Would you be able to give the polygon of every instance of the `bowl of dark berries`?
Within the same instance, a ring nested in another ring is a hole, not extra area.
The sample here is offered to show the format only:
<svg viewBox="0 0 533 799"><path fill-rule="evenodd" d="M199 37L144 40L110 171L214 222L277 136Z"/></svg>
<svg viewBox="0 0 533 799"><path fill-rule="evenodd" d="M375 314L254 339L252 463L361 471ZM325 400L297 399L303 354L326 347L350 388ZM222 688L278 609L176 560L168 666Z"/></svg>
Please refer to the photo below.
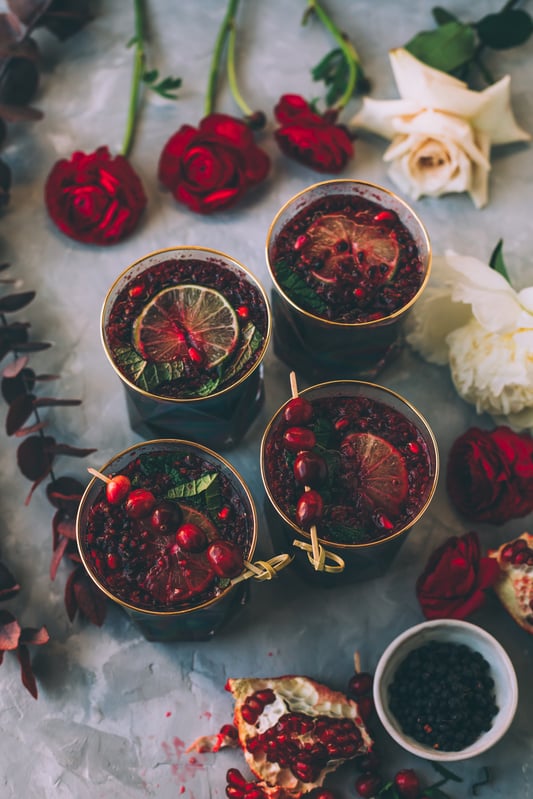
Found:
<svg viewBox="0 0 533 799"><path fill-rule="evenodd" d="M400 746L419 757L436 761L460 761L479 755L497 743L509 728L515 714L518 698L517 679L511 660L502 646L495 638L479 626L461 620L433 620L411 627L391 642L379 660L374 677L374 700L377 713L385 729Z"/></svg>
<svg viewBox="0 0 533 799"><path fill-rule="evenodd" d="M81 500L77 518L77 541L82 561L89 576L108 597L124 609L149 641L206 640L235 614L248 598L248 581L236 581L253 555L257 538L257 517L252 496L240 476L224 458L204 446L178 439L160 439L140 443L118 454L99 471L91 470L94 475Z"/></svg>

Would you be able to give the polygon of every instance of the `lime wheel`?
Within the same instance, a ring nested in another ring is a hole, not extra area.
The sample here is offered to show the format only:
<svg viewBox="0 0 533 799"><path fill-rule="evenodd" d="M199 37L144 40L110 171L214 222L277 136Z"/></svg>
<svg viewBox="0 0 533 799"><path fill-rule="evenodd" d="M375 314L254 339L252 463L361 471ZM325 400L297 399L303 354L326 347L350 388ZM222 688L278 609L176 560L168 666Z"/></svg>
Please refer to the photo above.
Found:
<svg viewBox="0 0 533 799"><path fill-rule="evenodd" d="M305 233L305 241L301 249L302 256L313 265L312 274L318 279L324 282L335 282L347 267L351 265L359 273L366 275L372 267L379 267L379 282L387 282L395 273L399 256L399 245L389 230L376 226L358 224L354 221L340 214L326 214L313 222Z"/></svg>
<svg viewBox="0 0 533 799"><path fill-rule="evenodd" d="M201 353L205 368L211 368L222 362L236 347L239 333L238 316L228 301L219 291L209 287L186 284L162 289L144 308L134 323L133 342L136 349L145 360L159 362L170 362L187 359L190 347Z"/></svg>
<svg viewBox="0 0 533 799"><path fill-rule="evenodd" d="M396 515L408 492L408 471L403 457L396 447L381 437L368 433L351 433L346 436L341 445L341 450L345 457L351 460L357 474L359 491L370 501L375 508L383 511L391 516Z"/></svg>

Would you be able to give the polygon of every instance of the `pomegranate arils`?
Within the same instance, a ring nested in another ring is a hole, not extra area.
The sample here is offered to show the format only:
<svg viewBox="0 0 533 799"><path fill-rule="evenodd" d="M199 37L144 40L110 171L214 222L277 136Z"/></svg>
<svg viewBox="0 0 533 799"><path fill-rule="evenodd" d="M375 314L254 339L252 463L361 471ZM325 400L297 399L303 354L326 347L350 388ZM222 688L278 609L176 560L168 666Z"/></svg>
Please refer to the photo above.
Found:
<svg viewBox="0 0 533 799"><path fill-rule="evenodd" d="M106 495L107 501L111 504L119 504L127 495L131 487L131 483L129 479L126 475L121 475L119 474L112 478L106 485Z"/></svg>
<svg viewBox="0 0 533 799"><path fill-rule="evenodd" d="M126 501L125 512L131 518L138 519L147 516L152 510L156 502L155 497L152 492L146 489L140 488L131 491Z"/></svg>
<svg viewBox="0 0 533 799"><path fill-rule="evenodd" d="M405 769L398 771L394 778L394 784L401 796L405 799L418 799L421 790L419 778L415 771L411 769Z"/></svg>
<svg viewBox="0 0 533 799"><path fill-rule="evenodd" d="M247 785L247 781L239 770L235 768L230 768L227 772L226 777L227 783L232 786L243 788Z"/></svg>

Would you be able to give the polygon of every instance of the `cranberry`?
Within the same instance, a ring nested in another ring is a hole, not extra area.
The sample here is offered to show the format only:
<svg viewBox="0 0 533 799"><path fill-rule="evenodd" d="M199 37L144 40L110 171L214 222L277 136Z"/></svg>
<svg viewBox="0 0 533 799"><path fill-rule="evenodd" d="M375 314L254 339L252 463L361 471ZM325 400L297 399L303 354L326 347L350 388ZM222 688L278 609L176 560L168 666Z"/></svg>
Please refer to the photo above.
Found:
<svg viewBox="0 0 533 799"><path fill-rule="evenodd" d="M165 536L174 534L182 521L183 515L181 508L176 502L165 500L156 505L152 512L150 523L153 530L157 533Z"/></svg>
<svg viewBox="0 0 533 799"><path fill-rule="evenodd" d="M298 452L302 450L312 450L316 443L316 438L314 432L307 428L294 426L287 429L283 436L284 448L292 452Z"/></svg>
<svg viewBox="0 0 533 799"><path fill-rule="evenodd" d="M372 689L373 678L371 674L367 672L359 672L352 676L348 684L348 693L356 697L359 697L370 693Z"/></svg>
<svg viewBox="0 0 533 799"><path fill-rule="evenodd" d="M184 523L178 528L176 535L176 541L182 550L187 552L198 553L202 551L207 547L208 541L206 533L197 525L193 523Z"/></svg>
<svg viewBox="0 0 533 799"><path fill-rule="evenodd" d="M152 492L143 488L142 488L131 491L126 502L125 510L127 515L131 518L138 519L147 516L152 510L156 502L155 497Z"/></svg>
<svg viewBox="0 0 533 799"><path fill-rule="evenodd" d="M381 786L382 782L381 778L377 775L370 773L364 773L355 781L355 788L359 795L365 799L372 799L379 790Z"/></svg>
<svg viewBox="0 0 533 799"><path fill-rule="evenodd" d="M313 407L309 401L302 397L298 396L293 398L287 402L283 411L283 417L286 422L291 425L304 425L309 423L313 417Z"/></svg>
<svg viewBox="0 0 533 799"><path fill-rule="evenodd" d="M321 518L323 511L323 499L316 490L312 489L303 494L297 502L295 516L297 523L304 529L314 524L317 520Z"/></svg>
<svg viewBox="0 0 533 799"><path fill-rule="evenodd" d="M293 469L295 478L297 483L315 488L323 484L327 477L328 472L326 462L323 457L316 453L311 451L299 452L295 459Z"/></svg>
<svg viewBox="0 0 533 799"><path fill-rule="evenodd" d="M207 557L213 569L218 576L226 578L232 578L237 576L242 572L244 564L241 550L234 544L228 541L221 539L217 539L210 544L207 550Z"/></svg>
<svg viewBox="0 0 533 799"><path fill-rule="evenodd" d="M410 769L405 769L398 771L394 778L394 784L401 796L407 799L417 799L420 795L420 782L418 776L414 770Z"/></svg>
<svg viewBox="0 0 533 799"><path fill-rule="evenodd" d="M112 478L106 485L106 495L107 501L111 504L119 504L126 496L130 490L131 486L131 482L127 476L119 474Z"/></svg>

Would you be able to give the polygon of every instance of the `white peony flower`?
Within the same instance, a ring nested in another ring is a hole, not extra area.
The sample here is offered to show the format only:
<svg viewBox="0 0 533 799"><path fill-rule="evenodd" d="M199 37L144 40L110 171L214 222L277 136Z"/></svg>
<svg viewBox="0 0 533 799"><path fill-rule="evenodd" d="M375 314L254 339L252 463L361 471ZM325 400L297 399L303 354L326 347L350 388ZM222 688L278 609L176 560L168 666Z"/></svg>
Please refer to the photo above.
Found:
<svg viewBox="0 0 533 799"><path fill-rule="evenodd" d="M448 251L444 258L435 258L428 286L413 308L407 322L407 342L427 360L439 364L449 363L453 382L460 396L476 406L478 413L487 412L501 422L503 417L517 429L533 428L533 286L516 293L504 277L479 260Z"/></svg>
<svg viewBox="0 0 533 799"><path fill-rule="evenodd" d="M401 47L388 53L401 100L381 100L364 98L362 108L349 123L355 128L365 128L392 141L383 158L390 163L390 175L400 188L416 200L422 195L437 196L445 193L468 191L477 208L486 204L488 196L489 157L491 145L530 140L531 136L516 124L510 104L510 77L506 76L488 88L480 92L469 90L464 82L424 64Z"/></svg>

